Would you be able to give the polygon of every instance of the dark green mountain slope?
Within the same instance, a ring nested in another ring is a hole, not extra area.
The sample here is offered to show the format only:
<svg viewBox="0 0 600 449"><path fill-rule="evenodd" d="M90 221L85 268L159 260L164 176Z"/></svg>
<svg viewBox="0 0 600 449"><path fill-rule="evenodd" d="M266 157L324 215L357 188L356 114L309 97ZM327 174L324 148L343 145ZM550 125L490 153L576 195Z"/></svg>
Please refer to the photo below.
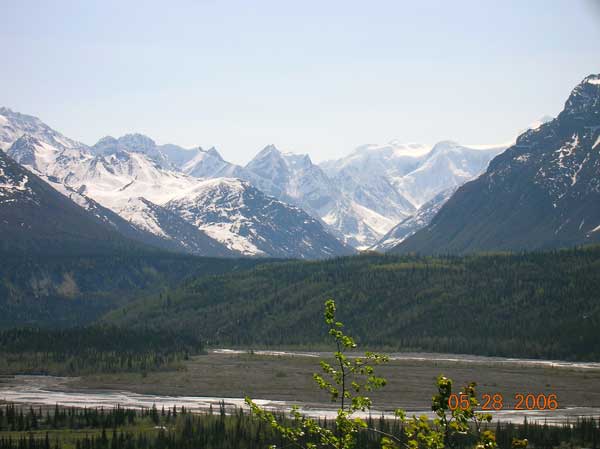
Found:
<svg viewBox="0 0 600 449"><path fill-rule="evenodd" d="M111 309L124 304L144 292L156 292L180 284L190 277L198 277L247 269L270 261L262 259L203 258L151 250L116 250L109 254L52 256L16 254L0 252L0 328L14 327L23 325L57 327L68 327L89 322Z"/></svg>
<svg viewBox="0 0 600 449"><path fill-rule="evenodd" d="M486 172L477 179L462 186L442 208L429 225L397 246L392 252L399 253L417 252L427 254L464 253L483 251L557 248L589 243L600 242L600 75L591 75L583 80L572 92L563 110L556 119L521 135L514 146L492 160Z"/></svg>
<svg viewBox="0 0 600 449"><path fill-rule="evenodd" d="M217 345L297 345L318 344L326 340L320 318L323 302L332 296L339 304L340 318L364 344L418 350L555 358L600 359L600 299L600 246L588 249L545 253L434 258L424 257L367 255L316 262L292 262L260 266L248 271L196 280L175 291L136 302L109 314L104 320L124 326L148 326L160 329L199 329L210 343Z"/></svg>

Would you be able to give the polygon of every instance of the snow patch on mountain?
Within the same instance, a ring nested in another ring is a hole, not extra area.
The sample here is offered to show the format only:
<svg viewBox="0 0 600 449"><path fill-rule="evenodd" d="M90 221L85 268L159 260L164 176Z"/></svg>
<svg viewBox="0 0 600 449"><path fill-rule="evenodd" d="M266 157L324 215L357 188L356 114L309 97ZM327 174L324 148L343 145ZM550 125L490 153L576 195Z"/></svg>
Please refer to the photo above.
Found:
<svg viewBox="0 0 600 449"><path fill-rule="evenodd" d="M142 197L129 198L124 204L117 208L118 214L140 228L152 233L152 234L166 238L171 238L168 234L164 232L160 225L155 211L148 207L148 203Z"/></svg>
<svg viewBox="0 0 600 449"><path fill-rule="evenodd" d="M17 192L33 194L27 185L29 180L27 175L23 174L22 176L7 172L7 167L4 158L0 158L0 202L2 203L11 201Z"/></svg>

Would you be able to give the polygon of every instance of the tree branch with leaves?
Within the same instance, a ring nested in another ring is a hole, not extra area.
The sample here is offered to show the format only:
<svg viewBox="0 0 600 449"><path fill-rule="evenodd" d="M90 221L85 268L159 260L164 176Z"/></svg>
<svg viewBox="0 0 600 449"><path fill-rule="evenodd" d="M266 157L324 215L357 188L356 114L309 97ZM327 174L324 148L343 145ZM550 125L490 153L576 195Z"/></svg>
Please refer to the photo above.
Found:
<svg viewBox="0 0 600 449"><path fill-rule="evenodd" d="M494 431L484 430L483 424L491 422L491 415L477 412L475 408L479 406L475 390L476 385L472 383L464 387L463 393L468 399L467 407L450 410L449 399L452 392L452 380L440 375L437 381L438 393L432 397L432 409L436 416L433 420L424 415L408 418L402 409L395 410L395 417L401 421L404 433L400 437L370 427L357 413L371 411L372 403L368 393L386 386L386 379L376 374L376 367L389 361L387 356L372 352L365 352L363 356L351 357L347 353L357 347L355 340L344 332L344 324L336 320L336 304L331 298L325 302L324 320L337 349L333 354L333 362L320 361L321 372L312 375L316 385L328 393L332 402L340 402L333 430L322 425L316 420L301 414L298 407L293 407L288 422L279 422L274 414L260 407L248 397L245 401L256 418L268 424L289 442L289 446L301 449L353 449L356 445L358 432L371 432L381 437L380 442L382 449L436 449L451 448L462 438L469 438L476 443L472 446L477 449L497 449ZM520 440L512 445L524 449L526 441Z"/></svg>

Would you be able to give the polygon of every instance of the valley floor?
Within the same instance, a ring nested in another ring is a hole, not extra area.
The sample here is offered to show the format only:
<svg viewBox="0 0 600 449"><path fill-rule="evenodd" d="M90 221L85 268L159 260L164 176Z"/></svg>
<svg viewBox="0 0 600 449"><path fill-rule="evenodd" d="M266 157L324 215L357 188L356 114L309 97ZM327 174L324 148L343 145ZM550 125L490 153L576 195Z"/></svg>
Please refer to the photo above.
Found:
<svg viewBox="0 0 600 449"><path fill-rule="evenodd" d="M61 378L26 376L0 378L0 399L16 402L93 406L102 405L109 407L117 403L131 407L184 405L188 408L208 408L211 403L216 407L223 397L232 406L241 405L245 396L264 400L273 408L287 408L292 403L298 403L311 413L327 416L333 407L324 393L316 388L311 376L319 370L318 362L324 354L284 352L218 350L190 359L183 370L166 372L103 374L72 378ZM389 381L384 389L372 395L376 411L389 411L399 407L409 411L419 412L429 410L436 377L441 374L454 379L455 391L470 381L477 382L478 395L501 393L504 398L504 409L495 419L521 422L523 418L560 422L579 415L600 416L600 363L571 363L432 354L395 354L388 364L377 369ZM559 409L554 411L514 411L516 393L529 394L557 394Z"/></svg>

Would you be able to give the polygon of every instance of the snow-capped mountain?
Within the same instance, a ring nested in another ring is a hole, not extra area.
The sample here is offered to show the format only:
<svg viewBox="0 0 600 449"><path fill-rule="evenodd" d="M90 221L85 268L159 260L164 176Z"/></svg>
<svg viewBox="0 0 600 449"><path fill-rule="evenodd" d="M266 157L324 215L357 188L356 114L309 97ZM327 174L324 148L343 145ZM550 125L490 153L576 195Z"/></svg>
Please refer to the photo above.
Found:
<svg viewBox="0 0 600 449"><path fill-rule="evenodd" d="M247 174L249 182L254 182L259 188L267 193L287 200L311 212L318 217L322 217L334 207L341 199L339 193L331 181L317 165L313 164L309 156L281 152L273 145L269 145L261 151L246 165L245 170L253 175Z"/></svg>
<svg viewBox="0 0 600 449"><path fill-rule="evenodd" d="M366 248L378 239L400 219L409 214L397 211L402 208L401 203L412 211L412 206L389 190L388 183L377 175L377 180L371 180L371 189L363 189L356 185L353 192L345 191L341 189L345 184L337 179L329 177L321 167L313 163L309 156L282 152L273 145L269 145L256 155L254 159L245 166L247 180L260 189L283 200L299 206L327 225L329 230L348 244L360 249ZM384 208L374 197L380 195L386 198ZM345 182L352 181L346 177Z"/></svg>
<svg viewBox="0 0 600 449"><path fill-rule="evenodd" d="M455 188L483 172L491 158L504 148L478 149L462 146L452 142L441 142L434 146L394 142L384 145L362 145L347 157L317 165L308 156L282 152L273 145L266 146L244 167L226 161L215 148L186 150L175 145L157 145L149 136L130 134L117 138L106 136L90 148L64 137L35 118L11 112L3 118L3 143L22 135L11 147L11 155L18 161L43 176L48 176L120 214L140 229L162 238L169 234L165 229L159 230L147 203L137 201L141 198L157 207L162 207L175 197L179 198L194 190L197 184L209 179L232 178L244 180L267 195L300 208L322 224L327 231L346 244L359 249L366 249L376 244L395 226L416 214L419 208L442 192ZM172 241L183 241L175 236L168 236ZM414 226L425 221L419 219L412 222ZM34 146L27 139L37 139Z"/></svg>
<svg viewBox="0 0 600 449"><path fill-rule="evenodd" d="M192 158L180 166L182 172L191 176L202 178L216 178L221 177L245 179L248 177L243 168L237 165L225 161L215 148L211 147L208 151L201 148L196 149Z"/></svg>
<svg viewBox="0 0 600 449"><path fill-rule="evenodd" d="M149 226L145 223L150 221L149 214L143 214L141 210L139 216L125 213L120 209L105 207L85 194L87 187L77 182L83 169L90 165L97 167L97 158L92 158L89 154L74 152L75 156L66 156L64 151L58 150L30 135L24 134L6 151L23 166L27 167L58 191L114 230L126 237L146 244L164 249L206 256L231 256L235 254L197 229L191 230L191 226L178 217L171 217L172 213L167 211L157 212L158 206L154 206L152 213L160 218L154 218L158 225ZM165 231L159 229L159 225L165 226ZM73 173L72 168L80 170Z"/></svg>
<svg viewBox="0 0 600 449"><path fill-rule="evenodd" d="M453 189L483 172L491 159L506 148L502 146L481 149L470 148L450 142L440 142L432 147L416 143L402 144L396 141L383 145L363 145L348 156L338 160L325 162L320 165L344 196L352 205L350 216L357 217L359 222L368 225L368 231L362 237L363 244L369 246L374 245L395 226L414 216L419 208L443 192ZM350 234L357 231L349 226L350 222L342 220L336 226ZM412 227L423 220L410 221Z"/></svg>
<svg viewBox="0 0 600 449"><path fill-rule="evenodd" d="M32 136L52 147L58 150L65 150L72 149L76 150L85 149L85 145L64 136L51 128L39 119L35 117L15 112L5 107L0 107L0 149L6 150L20 137L25 134Z"/></svg>
<svg viewBox="0 0 600 449"><path fill-rule="evenodd" d="M441 192L460 185L482 173L491 159L504 150L506 146L496 146L481 149L463 146L450 141L442 141L432 147L419 144L400 144L396 141L386 145L366 145L358 148L349 156L336 161L325 162L321 165L343 190L353 195L360 191L378 192L370 198L372 204L379 204L382 213L411 214L419 207ZM383 186L382 179L387 183Z"/></svg>
<svg viewBox="0 0 600 449"><path fill-rule="evenodd" d="M90 254L115 250L121 247L129 246L131 241L122 237L110 223L90 212L85 210L74 202L57 191L33 173L27 170L0 150L0 250L22 254L24 251L43 254L85 253Z"/></svg>
<svg viewBox="0 0 600 449"><path fill-rule="evenodd" d="M394 251L404 252L417 251L428 253L462 253L476 251L536 249L560 247L600 241L600 75L590 75L574 88L562 111L556 119L529 130L518 137L516 144L491 161L486 172L477 179L462 186L441 209L428 226L400 244Z"/></svg>
<svg viewBox="0 0 600 449"><path fill-rule="evenodd" d="M145 217L140 210L131 210L131 199L140 197L175 213L232 250L245 255L312 258L351 253L351 250L338 242L324 230L323 226L298 209L259 192L249 184L230 178L199 179L173 170L167 170L141 152L118 152L92 160L85 171L69 178L68 182L82 186L86 193L146 229L159 232L155 222L143 225ZM292 229L300 243L287 240ZM215 154L211 151L202 154Z"/></svg>
<svg viewBox="0 0 600 449"><path fill-rule="evenodd" d="M171 164L176 167L181 167L184 165L196 155L200 148L194 148L190 149L184 148L174 144L164 144L157 146L160 151L166 156Z"/></svg>
<svg viewBox="0 0 600 449"><path fill-rule="evenodd" d="M208 182L178 171L165 153L150 139L141 135L129 135L116 139L108 137L90 148L65 138L35 118L10 112L20 120L12 121L8 114L2 115L3 143L16 138L7 151L15 160L44 177L61 192L68 195L79 194L81 206L100 205L125 219L142 233L150 233L159 239L187 252L210 255L227 255L239 252L234 248L243 248L244 255L314 258L353 252L326 232L322 225L294 207L257 192L250 185L223 178L217 178ZM200 200L211 197L214 188L230 197L253 198L246 203L236 203L242 211L221 202L223 209L216 223L202 222L197 217L211 217L211 205ZM215 229L211 225L228 229L228 233L213 233L217 238L208 235L202 228ZM166 203L178 199L178 208L165 208ZM261 223L261 213L273 219L270 224ZM182 206L183 202L194 212L187 214ZM25 122L30 133L19 127ZM206 208L206 214L200 210L198 204ZM289 241L291 229L296 236ZM194 154L203 154L198 149Z"/></svg>
<svg viewBox="0 0 600 449"><path fill-rule="evenodd" d="M507 148L502 146L483 149L475 149L466 147L450 141L443 141L436 144L419 162L416 168L402 176L390 175L390 181L401 194L410 200L413 205L419 207L440 193L454 187L459 186L481 174L487 167L490 161L498 154Z"/></svg>
<svg viewBox="0 0 600 449"><path fill-rule="evenodd" d="M204 231L210 236L224 243L229 247L243 254L254 255L268 255L278 257L287 257L291 254L295 254L302 258L312 259L353 253L352 249L344 245L323 230L323 225L299 208L293 207L266 195L246 182L236 179L225 179L203 180L193 191L167 202L164 207L175 212Z"/></svg>
<svg viewBox="0 0 600 449"><path fill-rule="evenodd" d="M96 155L108 155L124 151L140 153L144 154L164 168L172 169L178 167L180 163L184 163L194 156L199 151L196 149L187 150L172 144L161 145L157 145L156 142L147 136L137 133L133 134L127 134L118 138L107 136L101 139L93 146L89 149Z"/></svg>
<svg viewBox="0 0 600 449"><path fill-rule="evenodd" d="M145 231L159 241L153 245L167 249L178 250L196 255L219 257L229 257L241 254L231 249L224 243L209 236L197 227L166 208L155 204L142 197L130 199L118 209L118 215L140 229Z"/></svg>
<svg viewBox="0 0 600 449"><path fill-rule="evenodd" d="M226 161L215 148L186 150L174 145L159 146L150 138L134 133L117 139L110 137L102 139L93 148L96 154L108 156L117 154L121 151L141 153L150 157L161 167L180 172L200 179L233 178L244 180L265 193L287 203L298 206L325 225L327 230L339 239L355 248L364 249L376 243L397 224L415 213L418 207L443 191L457 186L481 173L489 160L504 147L499 147L486 150L472 149L449 142L443 142L433 147L419 144L402 144L395 141L385 145L363 145L347 157L318 165L313 163L309 156L282 152L273 145L266 146L244 167Z"/></svg>
<svg viewBox="0 0 600 449"><path fill-rule="evenodd" d="M365 246L365 235L367 241L376 240L380 233L369 228L371 218L371 214L353 210L355 206L345 198L323 171L311 161L309 156L283 153L273 145L269 145L261 151L244 167L225 161L215 148L207 150L199 149L194 157L179 168L185 173L203 179L211 179L221 177L237 178L246 181L263 192L282 201L299 207L326 226L327 230L344 242L355 247ZM386 220L382 216L375 219Z"/></svg>

